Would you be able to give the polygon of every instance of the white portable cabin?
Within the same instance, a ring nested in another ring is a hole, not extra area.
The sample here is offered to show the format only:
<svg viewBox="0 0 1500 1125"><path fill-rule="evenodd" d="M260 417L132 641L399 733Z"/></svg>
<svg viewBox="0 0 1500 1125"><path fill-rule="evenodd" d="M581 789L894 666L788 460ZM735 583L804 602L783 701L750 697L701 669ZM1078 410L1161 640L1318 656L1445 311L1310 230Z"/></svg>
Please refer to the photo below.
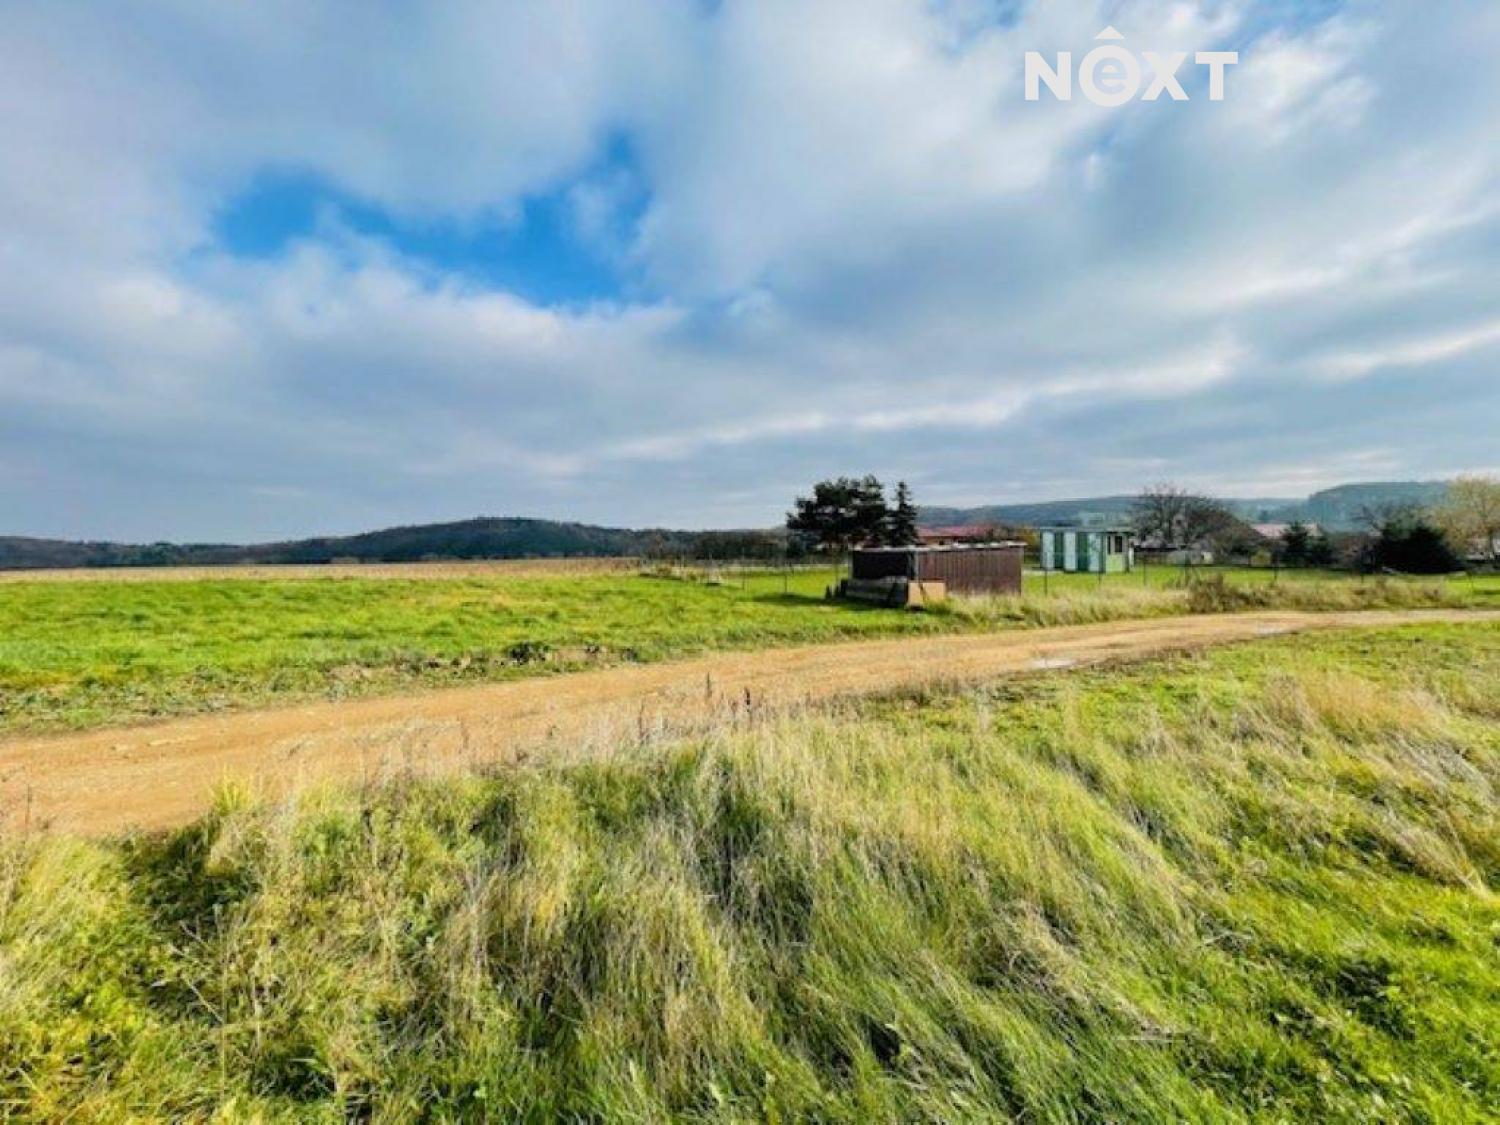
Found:
<svg viewBox="0 0 1500 1125"><path fill-rule="evenodd" d="M1135 558L1135 539L1133 531L1123 528L1042 528L1039 533L1042 570L1075 573L1125 573L1133 570Z"/></svg>

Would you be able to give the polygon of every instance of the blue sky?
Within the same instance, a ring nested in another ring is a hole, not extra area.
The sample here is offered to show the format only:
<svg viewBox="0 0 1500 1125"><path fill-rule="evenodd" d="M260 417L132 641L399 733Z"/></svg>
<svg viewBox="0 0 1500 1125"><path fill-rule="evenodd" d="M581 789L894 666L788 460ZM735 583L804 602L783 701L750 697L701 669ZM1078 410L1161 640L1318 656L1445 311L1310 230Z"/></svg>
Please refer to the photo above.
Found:
<svg viewBox="0 0 1500 1125"><path fill-rule="evenodd" d="M1012 0L583 0L566 6L468 0L442 5L300 3L85 2L14 9L0 28L8 95L0 101L0 426L0 535L249 540L484 514L530 514L630 525L766 526L813 478L856 471L909 480L927 503L974 503L1120 492L1165 479L1236 495L1295 495L1350 479L1426 478L1497 469L1500 382L1500 7L1488 1ZM1119 107L1023 99L1025 51L1087 53L1107 23L1136 51L1239 50L1222 103L1195 96Z"/></svg>
<svg viewBox="0 0 1500 1125"><path fill-rule="evenodd" d="M442 277L459 278L475 286L508 291L539 305L578 305L639 295L640 284L618 248L625 245L647 202L626 143L619 138L601 151L595 168L558 184L522 194L492 209L456 217L439 213L407 214L384 207L379 199L354 196L327 176L289 168L264 169L226 199L214 217L202 252L275 261L303 244L350 234L385 245L395 254ZM603 230L589 226L575 193L592 182L616 183L624 194Z"/></svg>

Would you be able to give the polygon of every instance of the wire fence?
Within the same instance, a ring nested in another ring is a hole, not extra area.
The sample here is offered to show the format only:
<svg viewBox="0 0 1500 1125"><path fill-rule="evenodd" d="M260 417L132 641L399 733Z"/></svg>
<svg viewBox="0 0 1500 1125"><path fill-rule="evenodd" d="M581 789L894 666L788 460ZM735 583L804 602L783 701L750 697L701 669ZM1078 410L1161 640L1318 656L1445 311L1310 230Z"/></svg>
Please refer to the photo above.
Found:
<svg viewBox="0 0 1500 1125"><path fill-rule="evenodd" d="M1346 569L1268 565L1154 561L1138 558L1130 569L1103 573L1044 569L1036 557L1025 567L1023 593L1028 596L1134 587L1167 589L1190 587L1206 581L1234 586L1274 586L1286 583L1368 583L1465 584L1475 589L1493 587L1500 593L1500 575L1468 571L1446 575L1372 574ZM642 574L730 588L762 595L822 597L850 575L849 555L784 558L700 559L688 557L640 559Z"/></svg>

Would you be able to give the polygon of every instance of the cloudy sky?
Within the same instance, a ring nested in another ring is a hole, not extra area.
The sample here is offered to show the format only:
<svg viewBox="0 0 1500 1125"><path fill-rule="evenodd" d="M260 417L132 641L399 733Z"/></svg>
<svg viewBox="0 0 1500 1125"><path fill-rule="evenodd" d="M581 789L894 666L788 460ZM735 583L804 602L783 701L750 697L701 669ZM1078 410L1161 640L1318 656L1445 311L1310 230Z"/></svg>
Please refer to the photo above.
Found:
<svg viewBox="0 0 1500 1125"><path fill-rule="evenodd" d="M627 525L766 525L815 477L869 471L910 480L923 502L979 503L1120 492L1168 478L1238 495L1295 495L1345 480L1432 477L1500 466L1500 13L1495 0L1214 0L623 0L321 3L316 0L38 2L5 4L0 47L0 535L247 540L486 514L531 514ZM1218 103L1191 62L1179 73L1189 100L1136 101L1118 109L1023 96L1025 51L1087 53L1107 23L1136 51L1239 50Z"/></svg>

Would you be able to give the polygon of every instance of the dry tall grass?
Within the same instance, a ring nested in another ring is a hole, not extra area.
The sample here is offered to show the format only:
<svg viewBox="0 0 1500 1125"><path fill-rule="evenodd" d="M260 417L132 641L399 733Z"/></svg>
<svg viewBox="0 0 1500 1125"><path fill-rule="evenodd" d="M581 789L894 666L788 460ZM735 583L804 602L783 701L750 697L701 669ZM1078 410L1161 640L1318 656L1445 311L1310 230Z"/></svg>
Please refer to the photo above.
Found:
<svg viewBox="0 0 1500 1125"><path fill-rule="evenodd" d="M1034 591L1018 596L956 597L931 609L977 627L1045 627L1192 614L1227 613L1269 609L1327 612L1382 609L1459 608L1465 604L1465 592L1442 583L1384 580L1239 584L1215 577L1167 586L1137 587L1116 583L1096 588L1071 588L1041 593Z"/></svg>

